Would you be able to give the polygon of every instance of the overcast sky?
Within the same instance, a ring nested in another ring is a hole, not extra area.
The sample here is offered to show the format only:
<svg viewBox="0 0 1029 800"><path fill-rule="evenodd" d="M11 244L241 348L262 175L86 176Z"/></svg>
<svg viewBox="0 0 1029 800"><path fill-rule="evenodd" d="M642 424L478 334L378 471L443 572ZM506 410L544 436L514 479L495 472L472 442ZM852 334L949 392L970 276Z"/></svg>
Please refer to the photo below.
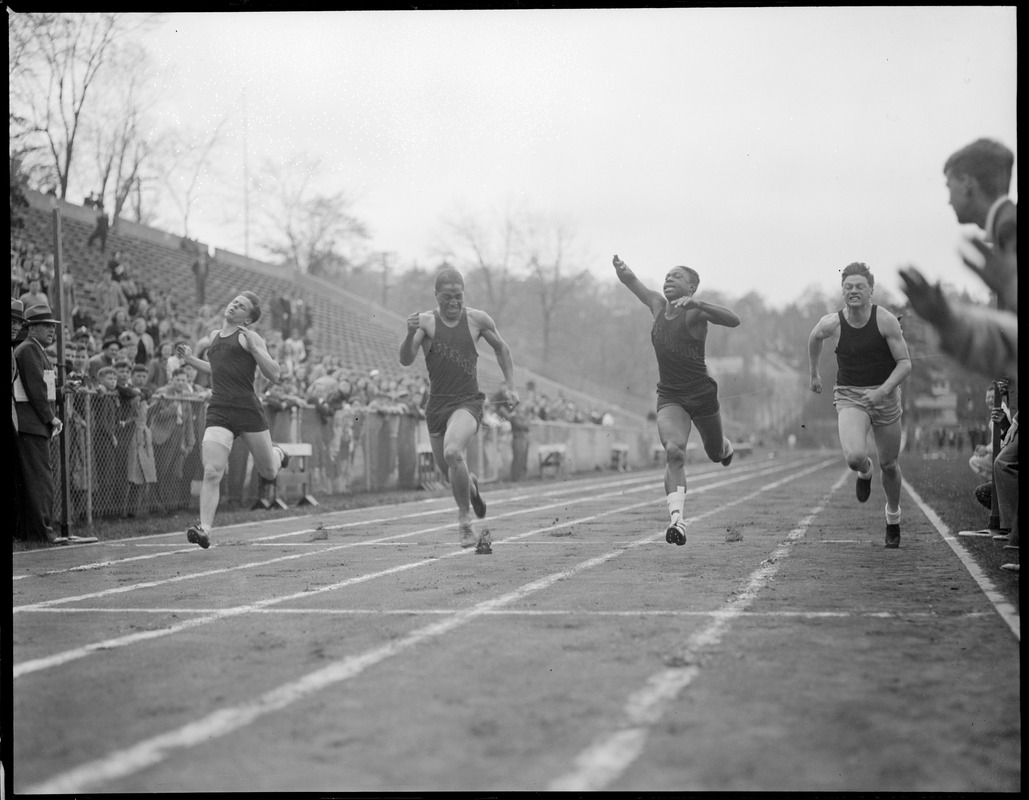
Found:
<svg viewBox="0 0 1029 800"><path fill-rule="evenodd" d="M1016 13L1013 7L824 8L344 12L173 14L143 40L158 66L166 113L197 127L232 115L218 167L224 176L240 178L239 204L203 201L191 213L192 236L243 253L243 96L246 92L248 161L252 172L264 157L307 153L323 159L319 188L350 193L374 237L371 248L395 253L401 264L435 266L434 245L443 234L442 218L460 204L489 221L514 204L565 219L575 231L583 263L600 275L613 275L610 256L616 252L654 289L670 266L683 263L698 270L704 288L740 296L753 289L773 305L785 304L813 284L836 293L843 265L863 260L899 300L898 266L915 263L928 275L987 298L981 283L961 263L956 252L965 234L948 206L941 166L951 152L983 135L1016 146ZM174 212L161 221L174 230Z"/></svg>

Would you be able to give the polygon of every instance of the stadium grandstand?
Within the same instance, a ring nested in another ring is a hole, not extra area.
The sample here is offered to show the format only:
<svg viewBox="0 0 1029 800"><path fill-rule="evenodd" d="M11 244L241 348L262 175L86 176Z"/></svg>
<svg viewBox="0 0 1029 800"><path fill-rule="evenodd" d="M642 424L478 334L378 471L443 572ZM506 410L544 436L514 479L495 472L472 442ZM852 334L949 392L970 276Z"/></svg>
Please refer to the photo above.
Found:
<svg viewBox="0 0 1029 800"><path fill-rule="evenodd" d="M268 409L274 439L313 446L303 493L345 492L399 487L438 486L419 409L412 402L418 383L427 384L423 360L406 369L398 364L397 353L407 318L323 279L219 249L212 250L203 289L214 328L224 303L244 289L260 295L265 310L256 327L268 340L274 356L287 334L275 338L273 305L282 298L304 297L311 354L309 368L327 353L352 382L369 380L369 396L334 409L337 419L318 414L317 403L301 384L285 392L293 400ZM63 324L61 347L88 334L90 357L102 348L110 315L104 293L109 288L112 257L116 252L128 267L128 278L168 320L166 338L196 343L201 310L193 266L205 244L120 218L108 231L103 249L89 240L95 231L96 211L29 190L28 206L19 210L20 223L12 232L12 296L16 297L29 272L53 261L55 208L59 216L62 302L55 298ZM631 468L654 463L656 431L644 415L624 408L615 401L565 385L517 364L517 384L530 418L529 445L519 477L576 471ZM93 429L72 446L72 476L83 499L74 504L78 517L131 512L131 492L121 491L118 501L98 496L98 487L124 485L123 453L103 449ZM469 457L486 481L512 478L511 425L493 414ZM195 503L195 459L175 467L185 489L165 495L156 508ZM480 345L479 383L487 395L502 384L502 375L490 348ZM229 497L246 503L258 490L243 486L237 470L237 484L226 488ZM91 429L99 425L99 397L85 397L94 406L81 415ZM98 457L118 461L112 469L99 469ZM191 439L195 450L203 434L199 425ZM53 277L43 266L44 292ZM88 332L72 320L90 320ZM549 415L536 401L550 401ZM201 419L201 401L193 418ZM65 349L65 370L71 365ZM153 497L143 506L155 507Z"/></svg>

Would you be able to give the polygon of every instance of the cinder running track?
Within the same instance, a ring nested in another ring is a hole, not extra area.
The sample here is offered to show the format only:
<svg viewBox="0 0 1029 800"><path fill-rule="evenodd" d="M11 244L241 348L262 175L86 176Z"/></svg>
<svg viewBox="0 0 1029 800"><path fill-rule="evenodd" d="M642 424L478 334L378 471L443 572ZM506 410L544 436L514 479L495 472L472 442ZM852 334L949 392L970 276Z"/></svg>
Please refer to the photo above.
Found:
<svg viewBox="0 0 1029 800"><path fill-rule="evenodd" d="M17 793L528 791L1020 791L1019 620L980 572L962 560L950 534L909 488L904 494L901 549L885 550L882 487L860 506L839 454L821 451L690 467L687 545L668 545L660 470L483 490L494 541L492 556L459 548L451 498L218 528L207 552L186 543L182 532L94 545L15 553L13 579L13 783Z"/></svg>

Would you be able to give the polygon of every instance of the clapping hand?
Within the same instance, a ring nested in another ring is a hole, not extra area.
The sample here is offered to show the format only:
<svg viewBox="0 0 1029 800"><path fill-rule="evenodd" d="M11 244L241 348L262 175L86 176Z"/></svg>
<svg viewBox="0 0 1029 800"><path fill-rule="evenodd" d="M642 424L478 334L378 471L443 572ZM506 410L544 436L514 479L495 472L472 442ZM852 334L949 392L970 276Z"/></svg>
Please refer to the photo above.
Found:
<svg viewBox="0 0 1029 800"><path fill-rule="evenodd" d="M936 326L944 325L948 322L952 314L949 302L944 295L939 282L931 286L917 268L912 266L898 270L904 284L903 289L908 298L913 309L926 321Z"/></svg>
<svg viewBox="0 0 1029 800"><path fill-rule="evenodd" d="M1017 279L1017 264L1011 262L1010 258L996 251L984 242L976 238L969 238L967 242L983 256L982 266L971 259L963 252L961 256L965 265L983 280L986 285L994 292L1000 295L1008 293L1014 296L1017 292L1017 288L1011 282Z"/></svg>

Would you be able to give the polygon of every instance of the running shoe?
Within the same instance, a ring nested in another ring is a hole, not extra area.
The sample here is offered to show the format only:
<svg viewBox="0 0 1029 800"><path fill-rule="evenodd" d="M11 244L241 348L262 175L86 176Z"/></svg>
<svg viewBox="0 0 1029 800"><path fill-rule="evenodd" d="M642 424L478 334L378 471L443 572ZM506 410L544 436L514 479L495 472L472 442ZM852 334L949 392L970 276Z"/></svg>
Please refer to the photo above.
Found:
<svg viewBox="0 0 1029 800"><path fill-rule="evenodd" d="M473 530L470 522L459 522L460 546L464 548L475 546L478 540Z"/></svg>
<svg viewBox="0 0 1029 800"><path fill-rule="evenodd" d="M666 532L666 542L680 546L684 545L686 541L685 530L685 524L680 520L669 526Z"/></svg>
<svg viewBox="0 0 1029 800"><path fill-rule="evenodd" d="M491 534L488 528L484 528L477 541L475 553L478 554L492 554L491 542L492 544Z"/></svg>
<svg viewBox="0 0 1029 800"><path fill-rule="evenodd" d="M724 456L721 460L721 464L726 467L730 465L733 459L734 453L733 447L730 441L726 438L724 442L723 452ZM725 455L726 449L729 451Z"/></svg>
<svg viewBox="0 0 1029 800"><path fill-rule="evenodd" d="M476 516L481 519L485 517L486 513L486 505L479 492L477 479L474 474L470 474L470 499L472 508Z"/></svg>
<svg viewBox="0 0 1029 800"><path fill-rule="evenodd" d="M190 526L187 530L187 539L190 543L197 544L203 549L207 549L210 544L209 536L198 524Z"/></svg>
<svg viewBox="0 0 1029 800"><path fill-rule="evenodd" d="M870 496L871 490L871 476L864 478L858 476L856 483L856 496L858 501L863 503L867 501Z"/></svg>
<svg viewBox="0 0 1029 800"><path fill-rule="evenodd" d="M885 543L885 548L898 548L900 543L900 528L899 524L887 524L886 528Z"/></svg>

